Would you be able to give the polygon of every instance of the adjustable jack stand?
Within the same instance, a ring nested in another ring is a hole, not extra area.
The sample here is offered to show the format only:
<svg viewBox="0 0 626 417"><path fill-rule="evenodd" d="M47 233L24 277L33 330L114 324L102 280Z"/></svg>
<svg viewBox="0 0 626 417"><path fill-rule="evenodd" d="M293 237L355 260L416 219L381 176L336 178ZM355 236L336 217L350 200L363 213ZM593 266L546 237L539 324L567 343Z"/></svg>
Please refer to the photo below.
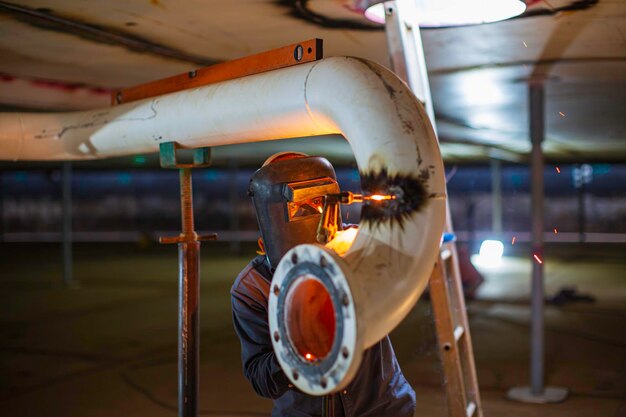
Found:
<svg viewBox="0 0 626 417"><path fill-rule="evenodd" d="M159 242L163 244L177 243L179 258L179 298L178 325L179 329L178 344L178 417L196 417L198 410L198 378L199 356L199 291L200 241L215 240L217 235L198 236L194 228L191 168L210 166L210 148L199 148L194 150L193 163L189 164L181 164L177 162L176 155L177 145L174 141L160 144L160 162L162 168L179 169L180 175L180 188L182 231L179 236L171 237L160 237Z"/></svg>

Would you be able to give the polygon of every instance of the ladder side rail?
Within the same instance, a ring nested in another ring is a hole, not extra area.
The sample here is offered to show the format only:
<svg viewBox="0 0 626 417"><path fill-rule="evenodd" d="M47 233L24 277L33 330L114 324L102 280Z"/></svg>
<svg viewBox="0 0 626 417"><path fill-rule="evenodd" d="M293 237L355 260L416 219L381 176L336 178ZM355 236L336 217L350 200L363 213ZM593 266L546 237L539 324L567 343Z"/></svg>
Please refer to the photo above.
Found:
<svg viewBox="0 0 626 417"><path fill-rule="evenodd" d="M457 343L460 356L463 361L462 369L468 400L476 405L475 415L478 417L483 417L482 407L475 363L475 359L465 300L460 275L454 273L456 264L456 269L458 272L458 258L455 244L450 247L452 254L446 263L447 269L453 273L447 274L450 298L453 298L457 308L457 324L463 328L463 333Z"/></svg>
<svg viewBox="0 0 626 417"><path fill-rule="evenodd" d="M449 300L448 286L441 258L435 265L430 280L430 297L434 316L440 355L444 370L444 384L449 410L451 417L466 417L467 399L464 378L461 363L460 353L454 335L455 324L448 304Z"/></svg>

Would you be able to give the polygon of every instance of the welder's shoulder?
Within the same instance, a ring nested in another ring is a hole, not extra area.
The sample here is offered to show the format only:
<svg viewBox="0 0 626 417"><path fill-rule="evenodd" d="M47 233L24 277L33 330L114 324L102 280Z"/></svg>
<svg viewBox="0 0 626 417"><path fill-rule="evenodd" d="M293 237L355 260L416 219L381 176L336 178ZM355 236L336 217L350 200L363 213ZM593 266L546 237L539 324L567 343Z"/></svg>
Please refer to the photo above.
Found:
<svg viewBox="0 0 626 417"><path fill-rule="evenodd" d="M240 273L237 277L231 288L231 296L237 299L251 299L260 302L266 302L268 297L271 278L264 275L263 261L263 257L260 256L253 259Z"/></svg>

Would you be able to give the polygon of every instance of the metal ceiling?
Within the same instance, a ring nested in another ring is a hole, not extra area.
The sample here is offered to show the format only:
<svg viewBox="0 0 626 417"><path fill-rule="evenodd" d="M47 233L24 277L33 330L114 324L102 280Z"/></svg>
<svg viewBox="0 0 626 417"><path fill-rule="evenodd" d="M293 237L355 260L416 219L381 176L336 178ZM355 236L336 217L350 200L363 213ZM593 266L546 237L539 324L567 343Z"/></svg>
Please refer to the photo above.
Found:
<svg viewBox="0 0 626 417"><path fill-rule="evenodd" d="M110 90L169 76L215 62L232 59L314 37L325 39L325 56L353 55L388 64L384 30L366 21L350 0L241 0L229 2L210 0L112 0L101 3L87 0L29 0L10 3L0 1L0 107L48 110L90 108L108 105ZM492 24L452 28L426 29L422 31L439 130L447 160L473 160L494 157L522 161L529 149L527 129L527 80L532 77L546 77L547 115L546 157L564 161L601 160L626 161L626 0L584 1L555 0L549 1L527 1L529 8L523 17ZM239 157L252 162L283 146L297 147L306 141L265 143L266 149L240 147L216 150L217 158ZM351 150L340 138L324 138L318 145L306 143L308 152L324 154L329 145L336 160L351 160Z"/></svg>

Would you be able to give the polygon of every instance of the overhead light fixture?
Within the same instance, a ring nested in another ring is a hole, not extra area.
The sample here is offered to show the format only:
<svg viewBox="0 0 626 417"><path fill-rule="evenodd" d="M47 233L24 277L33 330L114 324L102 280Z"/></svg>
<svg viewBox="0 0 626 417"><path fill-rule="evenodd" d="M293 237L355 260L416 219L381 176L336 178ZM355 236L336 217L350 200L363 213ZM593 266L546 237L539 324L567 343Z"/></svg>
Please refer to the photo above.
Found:
<svg viewBox="0 0 626 417"><path fill-rule="evenodd" d="M517 0L413 0L418 11L417 19L420 27L442 27L472 25L495 22L511 18L519 15L525 11L526 5L523 1ZM385 24L385 3L377 3L366 9L364 15L369 20L381 24Z"/></svg>

